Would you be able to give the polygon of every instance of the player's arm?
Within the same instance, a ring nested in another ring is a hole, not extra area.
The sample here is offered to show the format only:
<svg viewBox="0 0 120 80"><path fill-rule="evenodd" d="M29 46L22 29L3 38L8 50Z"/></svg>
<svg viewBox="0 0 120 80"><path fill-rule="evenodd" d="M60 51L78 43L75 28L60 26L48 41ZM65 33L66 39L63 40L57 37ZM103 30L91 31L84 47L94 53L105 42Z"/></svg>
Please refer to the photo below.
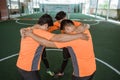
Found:
<svg viewBox="0 0 120 80"><path fill-rule="evenodd" d="M77 21L75 21L73 20L74 25L77 27L81 26L82 23Z"/></svg>
<svg viewBox="0 0 120 80"><path fill-rule="evenodd" d="M52 36L49 40L53 41L64 42L69 41L80 38L86 40L88 40L89 36L88 38L87 34L83 34L85 33L81 34L82 33L79 34L70 35L66 34L55 34L45 31L41 31L43 32L40 32L41 37L48 39L47 38L43 36L49 35L53 35ZM22 30L24 30L23 28Z"/></svg>
<svg viewBox="0 0 120 80"><path fill-rule="evenodd" d="M87 34L83 33L78 33L80 34L56 34L49 40L53 41L64 42L74 40L80 38L84 40L88 40L89 38Z"/></svg>
<svg viewBox="0 0 120 80"><path fill-rule="evenodd" d="M20 30L20 34L22 39L26 37L24 33L25 33L28 28L21 28Z"/></svg>
<svg viewBox="0 0 120 80"><path fill-rule="evenodd" d="M28 26L27 28L21 28L20 30L20 34L22 38L25 38L25 34L24 36L25 31L29 29L33 29L39 27L39 26L40 25L36 24L32 26Z"/></svg>
<svg viewBox="0 0 120 80"><path fill-rule="evenodd" d="M74 32L75 33L77 33L72 35L67 34L63 34L53 35L55 36L50 39L53 41L65 41L63 42L68 41L69 41L80 38L80 39L87 40L88 40L89 36L88 38L87 34L83 33L84 31L90 28L90 25L89 24L85 24L81 23L81 26L77 27Z"/></svg>
<svg viewBox="0 0 120 80"><path fill-rule="evenodd" d="M55 46L54 42L48 40L44 38L38 36L34 34L30 34L30 37L37 41L38 42L42 45L46 46L47 47L52 47L56 48L56 44Z"/></svg>
<svg viewBox="0 0 120 80"><path fill-rule="evenodd" d="M57 26L51 26L50 29L49 27L47 31L52 32L59 29L59 27Z"/></svg>
<svg viewBox="0 0 120 80"><path fill-rule="evenodd" d="M26 31L25 34L25 35L30 37L35 40L42 45L46 46L47 47L60 48L61 48L65 47L70 46L69 42L56 42L50 41L37 35L33 33L31 32L33 31L28 30L30 31Z"/></svg>
<svg viewBox="0 0 120 80"><path fill-rule="evenodd" d="M85 32L84 31L89 29L90 27L90 25L88 24L83 24L82 22L81 26L77 27L74 32L79 33Z"/></svg>
<svg viewBox="0 0 120 80"><path fill-rule="evenodd" d="M25 38L24 34L25 30L23 27L21 30L20 28L20 32L21 38Z"/></svg>
<svg viewBox="0 0 120 80"><path fill-rule="evenodd" d="M26 36L30 37L41 44L42 45L46 46L47 47L52 47L56 48L56 44L55 46L54 42L48 40L33 33L32 32L31 30L27 30L25 33Z"/></svg>

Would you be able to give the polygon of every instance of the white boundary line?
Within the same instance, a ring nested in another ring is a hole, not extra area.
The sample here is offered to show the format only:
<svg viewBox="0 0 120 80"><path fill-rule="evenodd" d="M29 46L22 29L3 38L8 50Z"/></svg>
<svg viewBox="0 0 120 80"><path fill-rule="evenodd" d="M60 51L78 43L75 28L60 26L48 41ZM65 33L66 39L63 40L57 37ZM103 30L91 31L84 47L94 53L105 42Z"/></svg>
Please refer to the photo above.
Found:
<svg viewBox="0 0 120 80"><path fill-rule="evenodd" d="M89 25L96 25L100 23L100 21L104 21L105 20L101 20L89 19L71 19L71 20L84 21L97 21L94 23Z"/></svg>
<svg viewBox="0 0 120 80"><path fill-rule="evenodd" d="M90 19L92 20L82 19L84 20L76 19L71 19L71 20L84 21L95 21L97 22L89 25L96 25L100 23L100 21L104 21L102 20L94 20ZM18 21L21 19L16 19L16 21L15 22L19 24L26 25L34 25L34 24L22 23Z"/></svg>
<svg viewBox="0 0 120 80"><path fill-rule="evenodd" d="M19 24L26 25L34 25L34 24L22 23L18 21L21 19L16 19L16 21L15 22Z"/></svg>
<svg viewBox="0 0 120 80"><path fill-rule="evenodd" d="M119 75L120 75L120 71L119 71L115 68L104 61L97 58L96 59L97 61L105 65L114 71Z"/></svg>
<svg viewBox="0 0 120 80"><path fill-rule="evenodd" d="M104 61L97 58L95 58L97 61L105 65L111 69L112 70L119 75L120 75L120 71L119 71L115 68L109 64ZM8 56L4 58L0 59L0 63L1 62L5 60L9 59L18 55L18 53L14 54L10 56ZM45 49L47 50L51 50L56 51L57 50L58 51L62 51L62 49Z"/></svg>
<svg viewBox="0 0 120 80"><path fill-rule="evenodd" d="M89 25L96 25L100 23L100 21L95 21L97 22Z"/></svg>
<svg viewBox="0 0 120 80"><path fill-rule="evenodd" d="M8 56L4 58L0 59L0 63L1 62L10 58L14 57L18 55L18 53L14 54L10 56Z"/></svg>
<svg viewBox="0 0 120 80"><path fill-rule="evenodd" d="M14 54L10 56L4 57L6 58L1 58L0 61L1 62L10 58L14 57L18 55L18 53ZM55 50L59 51L62 51L62 49L45 49L49 51L50 50L57 51Z"/></svg>
<svg viewBox="0 0 120 80"><path fill-rule="evenodd" d="M101 19L105 21L114 23L120 25L120 22L118 21L113 20L111 19L105 20L105 18L98 16L95 17L100 19ZM91 15L87 14L86 15L94 17L96 16L95 15Z"/></svg>

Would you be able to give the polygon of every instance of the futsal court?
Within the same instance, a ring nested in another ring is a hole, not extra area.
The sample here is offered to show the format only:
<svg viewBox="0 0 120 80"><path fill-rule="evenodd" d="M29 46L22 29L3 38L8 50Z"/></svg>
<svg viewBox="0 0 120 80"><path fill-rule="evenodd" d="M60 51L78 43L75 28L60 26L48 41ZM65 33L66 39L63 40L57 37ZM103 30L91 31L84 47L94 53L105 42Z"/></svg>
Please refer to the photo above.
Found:
<svg viewBox="0 0 120 80"><path fill-rule="evenodd" d="M97 70L96 72L93 80L120 80L120 38L120 24L118 24L100 19L101 18L97 18L90 16L78 13L73 13L69 14L69 19L76 20L85 23L90 24L90 31L92 36L95 54L96 58ZM20 17L15 18L11 20L1 21L0 24L0 80L20 80L20 76L17 70L16 63L17 57L18 59L18 54L20 47L20 33L19 31L21 28L31 26L37 23L38 18L45 13L36 13L34 14L28 15ZM51 71L57 72L59 69L62 62L63 57L62 56L62 49L51 48L47 48L47 57L49 61ZM65 74L63 77L55 79L46 73L44 64L41 61L41 67L40 72L41 76L41 80L71 80L72 70L73 70L71 60L70 58L67 66L65 70ZM49 13L53 18L54 19L56 13ZM61 32L58 30L56 31L53 32L57 34L58 34Z"/></svg>

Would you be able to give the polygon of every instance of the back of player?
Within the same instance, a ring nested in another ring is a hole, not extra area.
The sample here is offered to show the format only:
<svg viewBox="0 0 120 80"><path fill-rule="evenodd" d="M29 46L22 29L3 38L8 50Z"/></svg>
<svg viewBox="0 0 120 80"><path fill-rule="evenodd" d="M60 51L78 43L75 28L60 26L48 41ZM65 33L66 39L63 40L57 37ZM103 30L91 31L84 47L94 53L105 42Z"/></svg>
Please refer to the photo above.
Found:
<svg viewBox="0 0 120 80"><path fill-rule="evenodd" d="M41 45L35 41L31 38L29 37L24 37L26 38L21 38L20 50L17 62L17 64L16 64L18 68L18 70L21 75L23 80L41 80L40 77L39 73L40 67L41 56L43 52L44 48L45 47ZM34 25L35 26L31 28L33 28L33 32L38 35L47 36L45 37L49 39L51 38L50 35L45 33L45 31L46 27L47 29L48 27L53 25L52 17L50 15L46 14L42 15L39 19L38 24ZM40 26L44 30L43 30L39 29Z"/></svg>

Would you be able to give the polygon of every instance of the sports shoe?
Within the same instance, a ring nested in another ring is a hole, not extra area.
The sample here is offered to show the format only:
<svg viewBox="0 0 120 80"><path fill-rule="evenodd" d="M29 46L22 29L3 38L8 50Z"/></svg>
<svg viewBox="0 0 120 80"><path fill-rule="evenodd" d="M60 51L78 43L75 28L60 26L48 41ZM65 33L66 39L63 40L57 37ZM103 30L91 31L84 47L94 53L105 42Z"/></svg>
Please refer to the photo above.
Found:
<svg viewBox="0 0 120 80"><path fill-rule="evenodd" d="M62 77L64 75L64 71L63 73L58 72L60 73L55 74L54 78L55 76L57 78L58 77Z"/></svg>
<svg viewBox="0 0 120 80"><path fill-rule="evenodd" d="M55 73L49 70L47 70L46 73L47 73L51 76L54 76L55 74Z"/></svg>

